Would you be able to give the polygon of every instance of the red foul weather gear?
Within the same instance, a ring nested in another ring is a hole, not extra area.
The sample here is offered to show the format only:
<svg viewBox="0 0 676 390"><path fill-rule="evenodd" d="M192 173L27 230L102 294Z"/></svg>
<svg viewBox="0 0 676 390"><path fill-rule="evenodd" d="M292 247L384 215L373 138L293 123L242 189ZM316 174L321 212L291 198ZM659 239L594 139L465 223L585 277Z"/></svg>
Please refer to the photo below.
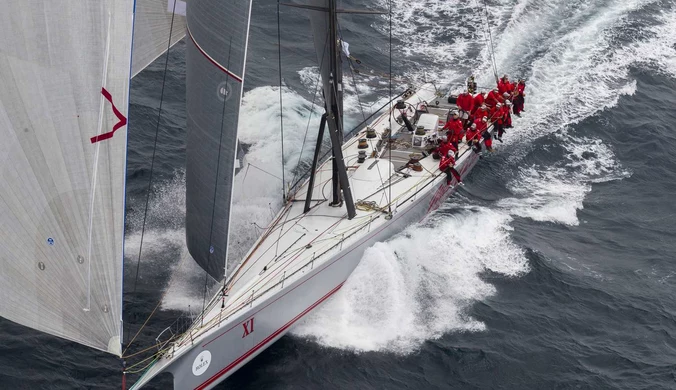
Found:
<svg viewBox="0 0 676 390"><path fill-rule="evenodd" d="M498 100L499 94L493 90L491 90L487 95L485 99L485 104L490 107L491 107L495 106L498 102Z"/></svg>
<svg viewBox="0 0 676 390"><path fill-rule="evenodd" d="M475 116L476 119L481 119L485 116L486 117L490 120L491 119L490 112L488 109L484 110L485 109L480 109L476 111Z"/></svg>
<svg viewBox="0 0 676 390"><path fill-rule="evenodd" d="M499 111L502 109L495 106L490 109L488 117L492 122L497 122L498 119L500 114L499 115Z"/></svg>
<svg viewBox="0 0 676 390"><path fill-rule="evenodd" d="M501 96L506 92L511 94L514 89L514 85L508 81L503 81L503 79L501 79L498 83L498 87L499 93Z"/></svg>
<svg viewBox="0 0 676 390"><path fill-rule="evenodd" d="M480 133L475 129L470 128L465 134L465 137L468 144L472 143L472 141L478 137Z"/></svg>
<svg viewBox="0 0 676 390"><path fill-rule="evenodd" d="M484 139L484 143L485 143L487 149L492 152L492 140L490 132L486 131L482 134L482 135Z"/></svg>
<svg viewBox="0 0 676 390"><path fill-rule="evenodd" d="M480 108L484 103L485 99L482 93L478 93L474 98L474 106L473 111L480 109Z"/></svg>
<svg viewBox="0 0 676 390"><path fill-rule="evenodd" d="M514 99L514 104L513 108L514 112L516 115L520 115L521 111L523 111L525 100L524 95L525 87L526 87L525 83L520 82L516 87L516 95Z"/></svg>
<svg viewBox="0 0 676 390"><path fill-rule="evenodd" d="M442 129L443 130L448 130L449 132L453 132L458 128L462 130L463 125L461 120L460 119L456 119L450 118L446 123Z"/></svg>
<svg viewBox="0 0 676 390"><path fill-rule="evenodd" d="M443 158L443 157L447 156L449 151L457 152L457 148L450 142L442 142L437 149L437 154Z"/></svg>
<svg viewBox="0 0 676 390"><path fill-rule="evenodd" d="M445 172L447 176L447 185L450 185L452 181L451 177L455 178L458 183L462 182L461 176L454 167L455 163L453 156L446 157L442 157L439 165L439 169L443 172Z"/></svg>
<svg viewBox="0 0 676 390"><path fill-rule="evenodd" d="M460 109L469 113L471 112L474 104L474 101L471 95L467 93L463 93L458 96L456 103L457 105Z"/></svg>
<svg viewBox="0 0 676 390"><path fill-rule="evenodd" d="M487 129L488 125L488 123L483 121L482 119L479 119L475 120L474 124L476 124L476 130L478 133L482 133Z"/></svg>
<svg viewBox="0 0 676 390"><path fill-rule="evenodd" d="M457 145L460 141L462 138L464 129L461 123L460 126L456 127L452 130L447 131L448 140L453 144L457 146Z"/></svg>

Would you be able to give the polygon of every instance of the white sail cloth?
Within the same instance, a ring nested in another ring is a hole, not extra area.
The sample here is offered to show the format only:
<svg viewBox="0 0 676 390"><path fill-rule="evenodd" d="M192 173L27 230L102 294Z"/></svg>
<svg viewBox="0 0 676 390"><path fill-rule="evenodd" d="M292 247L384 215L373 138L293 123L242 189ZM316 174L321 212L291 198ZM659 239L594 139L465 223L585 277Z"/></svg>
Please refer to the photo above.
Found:
<svg viewBox="0 0 676 390"><path fill-rule="evenodd" d="M133 41L132 76L136 75L166 51L168 47L170 31L172 46L183 38L186 32L186 23L185 19L186 3L181 0L137 0L135 13ZM175 12L172 28L172 12Z"/></svg>
<svg viewBox="0 0 676 390"><path fill-rule="evenodd" d="M4 0L0 17L0 316L33 328L115 354L120 355L126 137L126 122L134 0ZM92 137L103 134L99 142L92 142Z"/></svg>

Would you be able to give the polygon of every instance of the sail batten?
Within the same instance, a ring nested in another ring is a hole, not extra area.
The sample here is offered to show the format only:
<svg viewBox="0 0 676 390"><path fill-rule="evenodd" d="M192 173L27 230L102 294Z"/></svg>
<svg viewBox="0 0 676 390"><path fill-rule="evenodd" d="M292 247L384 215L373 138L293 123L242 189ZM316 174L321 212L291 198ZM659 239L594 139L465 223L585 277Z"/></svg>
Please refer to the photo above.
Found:
<svg viewBox="0 0 676 390"><path fill-rule="evenodd" d="M0 20L0 133L0 237L0 316L20 324L110 353L120 355L122 270L126 137L115 132L100 142L92 143L91 138L111 131L120 121L120 115L126 121L134 0L110 0L91 2L69 0L56 3L45 0L10 0L4 4ZM101 93L104 88L110 94L110 100ZM116 132L126 131L121 125Z"/></svg>

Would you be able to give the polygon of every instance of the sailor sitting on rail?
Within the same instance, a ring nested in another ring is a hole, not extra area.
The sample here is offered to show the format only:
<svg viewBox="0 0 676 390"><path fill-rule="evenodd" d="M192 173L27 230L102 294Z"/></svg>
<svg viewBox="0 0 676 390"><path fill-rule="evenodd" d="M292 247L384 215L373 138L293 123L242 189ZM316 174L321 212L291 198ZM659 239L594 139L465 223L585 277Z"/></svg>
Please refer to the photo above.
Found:
<svg viewBox="0 0 676 390"><path fill-rule="evenodd" d="M455 164L455 159L452 151L448 151L447 156L442 156L440 161L439 166L440 171L446 173L447 177L446 181L447 185L450 185L452 181L452 178L455 178L458 184L462 184L462 180L460 175L456 169L454 168Z"/></svg>
<svg viewBox="0 0 676 390"><path fill-rule="evenodd" d="M452 144L447 137L443 136L445 137L441 137L441 143L433 153L433 159L438 160L444 156L448 155L451 150L455 154L457 154L457 147Z"/></svg>

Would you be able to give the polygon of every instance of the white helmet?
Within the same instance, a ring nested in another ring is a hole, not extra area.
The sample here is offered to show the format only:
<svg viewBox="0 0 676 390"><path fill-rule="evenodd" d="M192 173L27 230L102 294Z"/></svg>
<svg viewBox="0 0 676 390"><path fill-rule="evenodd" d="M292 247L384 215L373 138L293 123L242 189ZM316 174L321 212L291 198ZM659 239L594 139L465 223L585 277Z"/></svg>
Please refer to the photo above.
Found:
<svg viewBox="0 0 676 390"><path fill-rule="evenodd" d="M510 100L506 100L505 103L505 104L509 106L512 105L511 101Z"/></svg>
<svg viewBox="0 0 676 390"><path fill-rule="evenodd" d="M474 122L471 126L472 129L476 129L476 127L477 127L475 123Z"/></svg>
<svg viewBox="0 0 676 390"><path fill-rule="evenodd" d="M496 105L496 107L499 107L497 108L502 107L502 104L498 102Z"/></svg>

